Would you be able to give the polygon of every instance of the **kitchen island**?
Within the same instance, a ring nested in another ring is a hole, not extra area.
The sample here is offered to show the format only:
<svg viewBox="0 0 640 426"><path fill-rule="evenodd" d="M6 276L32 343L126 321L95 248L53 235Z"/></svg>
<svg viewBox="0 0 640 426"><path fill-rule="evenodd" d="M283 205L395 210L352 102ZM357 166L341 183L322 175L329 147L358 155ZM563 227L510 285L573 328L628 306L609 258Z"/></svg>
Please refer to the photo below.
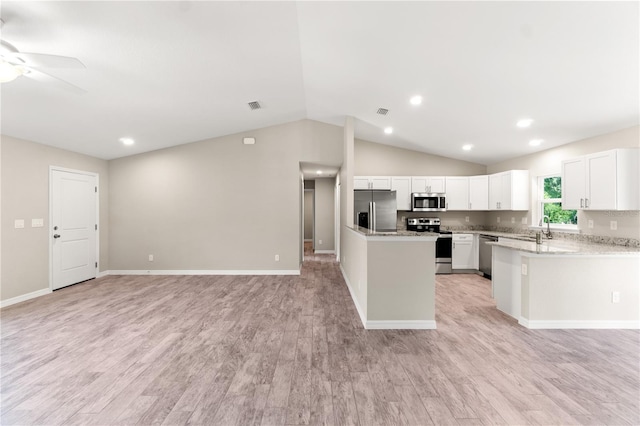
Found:
<svg viewBox="0 0 640 426"><path fill-rule="evenodd" d="M602 328L640 328L640 249L636 247L617 246L562 240L545 240L541 245L534 242L508 239L490 243L493 247L492 268L492 290L498 309L517 319L520 324L526 327L539 329Z"/></svg>
<svg viewBox="0 0 640 426"><path fill-rule="evenodd" d="M438 237L436 233L403 231L391 232L373 232L365 228L355 226L343 228L344 248L341 254L341 269L362 323L365 329L435 329L435 243Z"/></svg>

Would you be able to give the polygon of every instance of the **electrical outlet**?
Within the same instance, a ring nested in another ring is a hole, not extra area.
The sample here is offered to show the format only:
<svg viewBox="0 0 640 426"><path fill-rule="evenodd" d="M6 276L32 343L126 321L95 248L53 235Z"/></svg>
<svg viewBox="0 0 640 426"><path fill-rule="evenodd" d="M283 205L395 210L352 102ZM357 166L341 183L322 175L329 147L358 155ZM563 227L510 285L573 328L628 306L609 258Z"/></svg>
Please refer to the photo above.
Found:
<svg viewBox="0 0 640 426"><path fill-rule="evenodd" d="M280 257L277 253L275 256L275 261L279 261L280 259Z"/></svg>
<svg viewBox="0 0 640 426"><path fill-rule="evenodd" d="M24 228L25 224L23 219L16 219L14 222L14 228L16 229L20 229Z"/></svg>
<svg viewBox="0 0 640 426"><path fill-rule="evenodd" d="M614 303L620 303L620 292L616 291L615 291L611 293L611 302Z"/></svg>
<svg viewBox="0 0 640 426"><path fill-rule="evenodd" d="M469 216L465 216L465 222L469 222L470 220Z"/></svg>
<svg viewBox="0 0 640 426"><path fill-rule="evenodd" d="M319 245L322 245L323 243L323 241L321 240L319 240Z"/></svg>
<svg viewBox="0 0 640 426"><path fill-rule="evenodd" d="M590 219L589 221L588 219L588 228L593 229L594 227L594 221Z"/></svg>
<svg viewBox="0 0 640 426"><path fill-rule="evenodd" d="M403 222L404 224L405 220L405 216L401 216L401 222Z"/></svg>
<svg viewBox="0 0 640 426"><path fill-rule="evenodd" d="M501 218L499 217L497 217L497 223L500 223L501 222Z"/></svg>
<svg viewBox="0 0 640 426"><path fill-rule="evenodd" d="M153 262L154 260L154 256L153 254L149 254L148 258L149 262Z"/></svg>
<svg viewBox="0 0 640 426"><path fill-rule="evenodd" d="M617 221L610 221L610 230L617 230Z"/></svg>
<svg viewBox="0 0 640 426"><path fill-rule="evenodd" d="M41 219L32 219L32 224L30 225L34 228L38 227L42 227L44 226L44 222L43 219L39 218Z"/></svg>
<svg viewBox="0 0 640 426"><path fill-rule="evenodd" d="M528 271L527 264L523 263L521 265L521 274L525 276L527 275Z"/></svg>
<svg viewBox="0 0 640 426"><path fill-rule="evenodd" d="M511 223L514 224L515 224L515 217L512 217L511 219Z"/></svg>
<svg viewBox="0 0 640 426"><path fill-rule="evenodd" d="M523 225L527 225L527 217L523 217L521 221L521 222Z"/></svg>

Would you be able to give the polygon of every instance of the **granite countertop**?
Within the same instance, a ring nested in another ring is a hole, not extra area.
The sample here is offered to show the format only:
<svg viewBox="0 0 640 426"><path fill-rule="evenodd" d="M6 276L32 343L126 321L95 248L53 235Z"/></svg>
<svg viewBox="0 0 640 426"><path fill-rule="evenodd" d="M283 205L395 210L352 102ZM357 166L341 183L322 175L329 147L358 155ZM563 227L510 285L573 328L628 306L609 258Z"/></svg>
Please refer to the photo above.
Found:
<svg viewBox="0 0 640 426"><path fill-rule="evenodd" d="M507 241L489 242L488 244L529 253L542 254L560 254L583 255L640 255L640 248L613 245L597 244L577 241L557 240L543 240L543 244L536 244L535 241L515 240ZM509 239L509 234L505 234Z"/></svg>
<svg viewBox="0 0 640 426"><path fill-rule="evenodd" d="M356 226L348 227L358 233L367 237L420 237L431 240L436 238L440 235L436 233L424 232L419 232L409 231L401 229L394 232L392 231L372 231L367 228Z"/></svg>

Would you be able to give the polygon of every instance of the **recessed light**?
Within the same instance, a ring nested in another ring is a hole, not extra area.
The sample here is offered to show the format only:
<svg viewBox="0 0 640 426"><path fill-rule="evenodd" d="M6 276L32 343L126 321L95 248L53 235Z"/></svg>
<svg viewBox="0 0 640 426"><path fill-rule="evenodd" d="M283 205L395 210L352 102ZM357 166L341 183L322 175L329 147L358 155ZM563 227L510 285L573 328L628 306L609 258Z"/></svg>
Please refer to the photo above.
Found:
<svg viewBox="0 0 640 426"><path fill-rule="evenodd" d="M134 144L134 140L132 138L128 138L124 137L119 139L121 143L123 143L125 145L132 145Z"/></svg>
<svg viewBox="0 0 640 426"><path fill-rule="evenodd" d="M473 147L473 145L471 144L466 144L462 146L462 149L466 151L470 151Z"/></svg>
<svg viewBox="0 0 640 426"><path fill-rule="evenodd" d="M541 139L533 139L535 140L530 140L529 143L530 146L538 146L544 141Z"/></svg>
<svg viewBox="0 0 640 426"><path fill-rule="evenodd" d="M393 132L393 128L391 127L388 127L384 128L384 133L387 134L392 134Z"/></svg>
<svg viewBox="0 0 640 426"><path fill-rule="evenodd" d="M520 120L516 123L517 127L522 128L526 128L530 127L533 122L533 119L526 118L528 119L522 119Z"/></svg>
<svg viewBox="0 0 640 426"><path fill-rule="evenodd" d="M321 175L324 173L320 170L319 169L316 173L318 174L316 175Z"/></svg>
<svg viewBox="0 0 640 426"><path fill-rule="evenodd" d="M410 103L413 105L419 105L421 104L423 99L422 96L417 95L410 98Z"/></svg>

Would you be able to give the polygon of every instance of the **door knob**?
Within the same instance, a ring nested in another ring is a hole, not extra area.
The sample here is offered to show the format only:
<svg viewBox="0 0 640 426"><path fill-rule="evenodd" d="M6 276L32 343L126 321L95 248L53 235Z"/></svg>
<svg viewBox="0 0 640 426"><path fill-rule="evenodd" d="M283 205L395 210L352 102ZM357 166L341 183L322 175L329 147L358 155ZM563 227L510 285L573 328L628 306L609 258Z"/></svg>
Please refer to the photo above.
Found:
<svg viewBox="0 0 640 426"><path fill-rule="evenodd" d="M60 235L58 234L54 234L53 237L55 239L60 238Z"/></svg>

